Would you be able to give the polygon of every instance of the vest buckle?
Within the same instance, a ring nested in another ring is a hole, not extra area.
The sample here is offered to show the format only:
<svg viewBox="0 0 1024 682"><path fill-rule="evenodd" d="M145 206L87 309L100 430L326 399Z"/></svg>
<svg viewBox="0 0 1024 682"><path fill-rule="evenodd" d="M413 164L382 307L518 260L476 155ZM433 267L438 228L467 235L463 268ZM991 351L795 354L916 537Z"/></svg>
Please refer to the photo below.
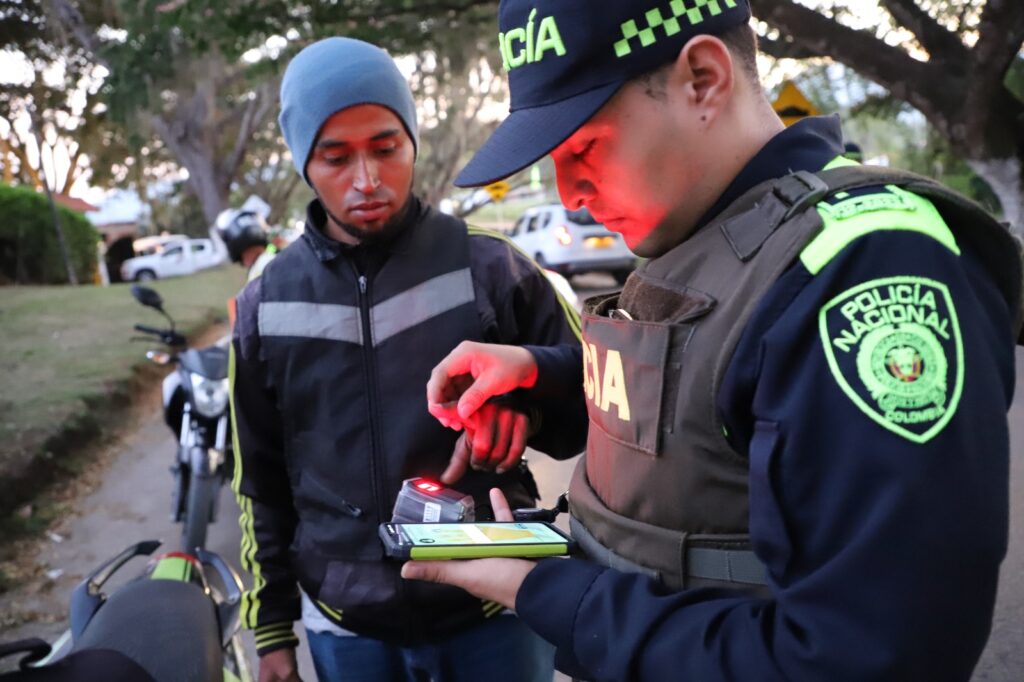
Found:
<svg viewBox="0 0 1024 682"><path fill-rule="evenodd" d="M789 206L782 218L782 223L788 221L795 215L818 203L829 193L829 186L815 174L805 171L797 171L785 177L774 187L773 192L777 198Z"/></svg>

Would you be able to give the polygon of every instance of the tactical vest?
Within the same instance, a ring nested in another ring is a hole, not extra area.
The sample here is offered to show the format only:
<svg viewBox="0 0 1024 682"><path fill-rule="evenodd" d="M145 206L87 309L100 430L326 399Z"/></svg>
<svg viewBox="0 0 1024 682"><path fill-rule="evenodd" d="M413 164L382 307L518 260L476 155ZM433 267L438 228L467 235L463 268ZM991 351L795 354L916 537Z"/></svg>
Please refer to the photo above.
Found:
<svg viewBox="0 0 1024 682"><path fill-rule="evenodd" d="M666 254L643 264L628 280L621 294L588 299L583 314L584 385L590 419L587 450L572 479L569 493L572 533L590 559L615 568L650 575L673 589L708 585L756 588L765 582L764 568L751 551L748 527L748 459L728 444L716 406L716 396L746 324L764 295L798 257L814 275L851 240L874 229L914 230L931 235L956 251L958 242L981 256L1021 323L1021 248L1005 227L972 202L930 180L912 174L862 166L839 158L818 174L800 172L753 187L712 222ZM883 186L889 191L845 198L842 192ZM835 195L838 203L819 203Z"/></svg>
<svg viewBox="0 0 1024 682"><path fill-rule="evenodd" d="M386 559L377 534L379 523L389 521L402 480L418 476L438 477L448 464L457 434L442 427L427 411L424 391L432 369L462 340L482 340L482 324L476 307L466 224L428 208L417 223L399 236L381 270L371 278L361 276L346 254L321 263L305 238L284 251L264 270L258 320L262 354L283 420L284 454L298 522L290 553L301 587L336 624L360 634L404 644L445 635L496 611L459 589L400 579L400 564ZM515 469L501 476L469 471L457 488L474 496L480 508L489 508L487 492L491 486L502 487L515 505L532 505L521 470Z"/></svg>

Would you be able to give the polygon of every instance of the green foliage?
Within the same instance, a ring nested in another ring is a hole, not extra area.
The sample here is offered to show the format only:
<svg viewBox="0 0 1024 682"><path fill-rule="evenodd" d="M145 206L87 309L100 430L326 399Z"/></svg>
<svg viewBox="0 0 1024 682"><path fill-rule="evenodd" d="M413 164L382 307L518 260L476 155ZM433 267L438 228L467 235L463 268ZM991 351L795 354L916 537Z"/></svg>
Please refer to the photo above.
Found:
<svg viewBox="0 0 1024 682"><path fill-rule="evenodd" d="M55 284L66 283L67 277L62 254L52 220L52 214L45 195L28 188L0 185L0 245L0 281L24 283ZM85 217L64 207L58 206L62 230L79 282L89 282L96 270L96 245L100 236Z"/></svg>
<svg viewBox="0 0 1024 682"><path fill-rule="evenodd" d="M1024 101L1024 58L1017 58L1011 65L1007 72L1004 82L1007 88L1019 100Z"/></svg>
<svg viewBox="0 0 1024 682"><path fill-rule="evenodd" d="M152 224L155 233L167 232L173 234L183 234L194 237L207 237L209 230L201 206L195 196L187 192L182 182L178 183L171 194L154 203L153 207Z"/></svg>

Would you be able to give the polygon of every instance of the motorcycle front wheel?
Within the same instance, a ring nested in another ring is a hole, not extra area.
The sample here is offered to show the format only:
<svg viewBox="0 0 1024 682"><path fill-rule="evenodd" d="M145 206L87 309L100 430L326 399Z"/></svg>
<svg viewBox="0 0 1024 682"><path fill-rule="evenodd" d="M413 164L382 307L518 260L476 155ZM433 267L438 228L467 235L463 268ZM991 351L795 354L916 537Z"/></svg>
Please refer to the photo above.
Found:
<svg viewBox="0 0 1024 682"><path fill-rule="evenodd" d="M192 472L190 478L182 537L182 550L188 553L194 553L196 549L205 547L206 535L211 513L214 496L219 489L219 482L217 477L201 477Z"/></svg>

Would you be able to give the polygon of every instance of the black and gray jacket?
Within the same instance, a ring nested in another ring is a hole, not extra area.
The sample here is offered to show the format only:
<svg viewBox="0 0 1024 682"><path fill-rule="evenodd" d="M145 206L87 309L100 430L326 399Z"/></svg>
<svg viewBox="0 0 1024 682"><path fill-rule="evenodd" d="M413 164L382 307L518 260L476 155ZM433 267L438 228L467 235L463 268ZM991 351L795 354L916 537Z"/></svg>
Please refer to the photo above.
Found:
<svg viewBox="0 0 1024 682"><path fill-rule="evenodd" d="M299 584L330 620L359 634L407 645L463 628L501 610L448 587L401 581L398 565L386 560L376 534L379 523L388 520L403 478L441 475L459 434L440 426L426 410L425 387L432 368L463 339L541 347L579 343L577 314L556 294L541 271L500 235L475 228L413 201L405 224L387 244L347 247L324 236L325 215L317 200L311 204L304 235L275 259L237 298L238 320L234 331L232 386L236 463L233 485L242 510L242 565L253 574L254 584L243 603L243 624L255 629L259 654L296 644L291 623L300 616ZM563 428L587 418L581 404L541 405L546 419L529 444L556 457L570 457L583 448L579 427ZM531 504L536 490L524 467L500 476L471 472L456 486L486 505L488 488L498 485L515 504Z"/></svg>

